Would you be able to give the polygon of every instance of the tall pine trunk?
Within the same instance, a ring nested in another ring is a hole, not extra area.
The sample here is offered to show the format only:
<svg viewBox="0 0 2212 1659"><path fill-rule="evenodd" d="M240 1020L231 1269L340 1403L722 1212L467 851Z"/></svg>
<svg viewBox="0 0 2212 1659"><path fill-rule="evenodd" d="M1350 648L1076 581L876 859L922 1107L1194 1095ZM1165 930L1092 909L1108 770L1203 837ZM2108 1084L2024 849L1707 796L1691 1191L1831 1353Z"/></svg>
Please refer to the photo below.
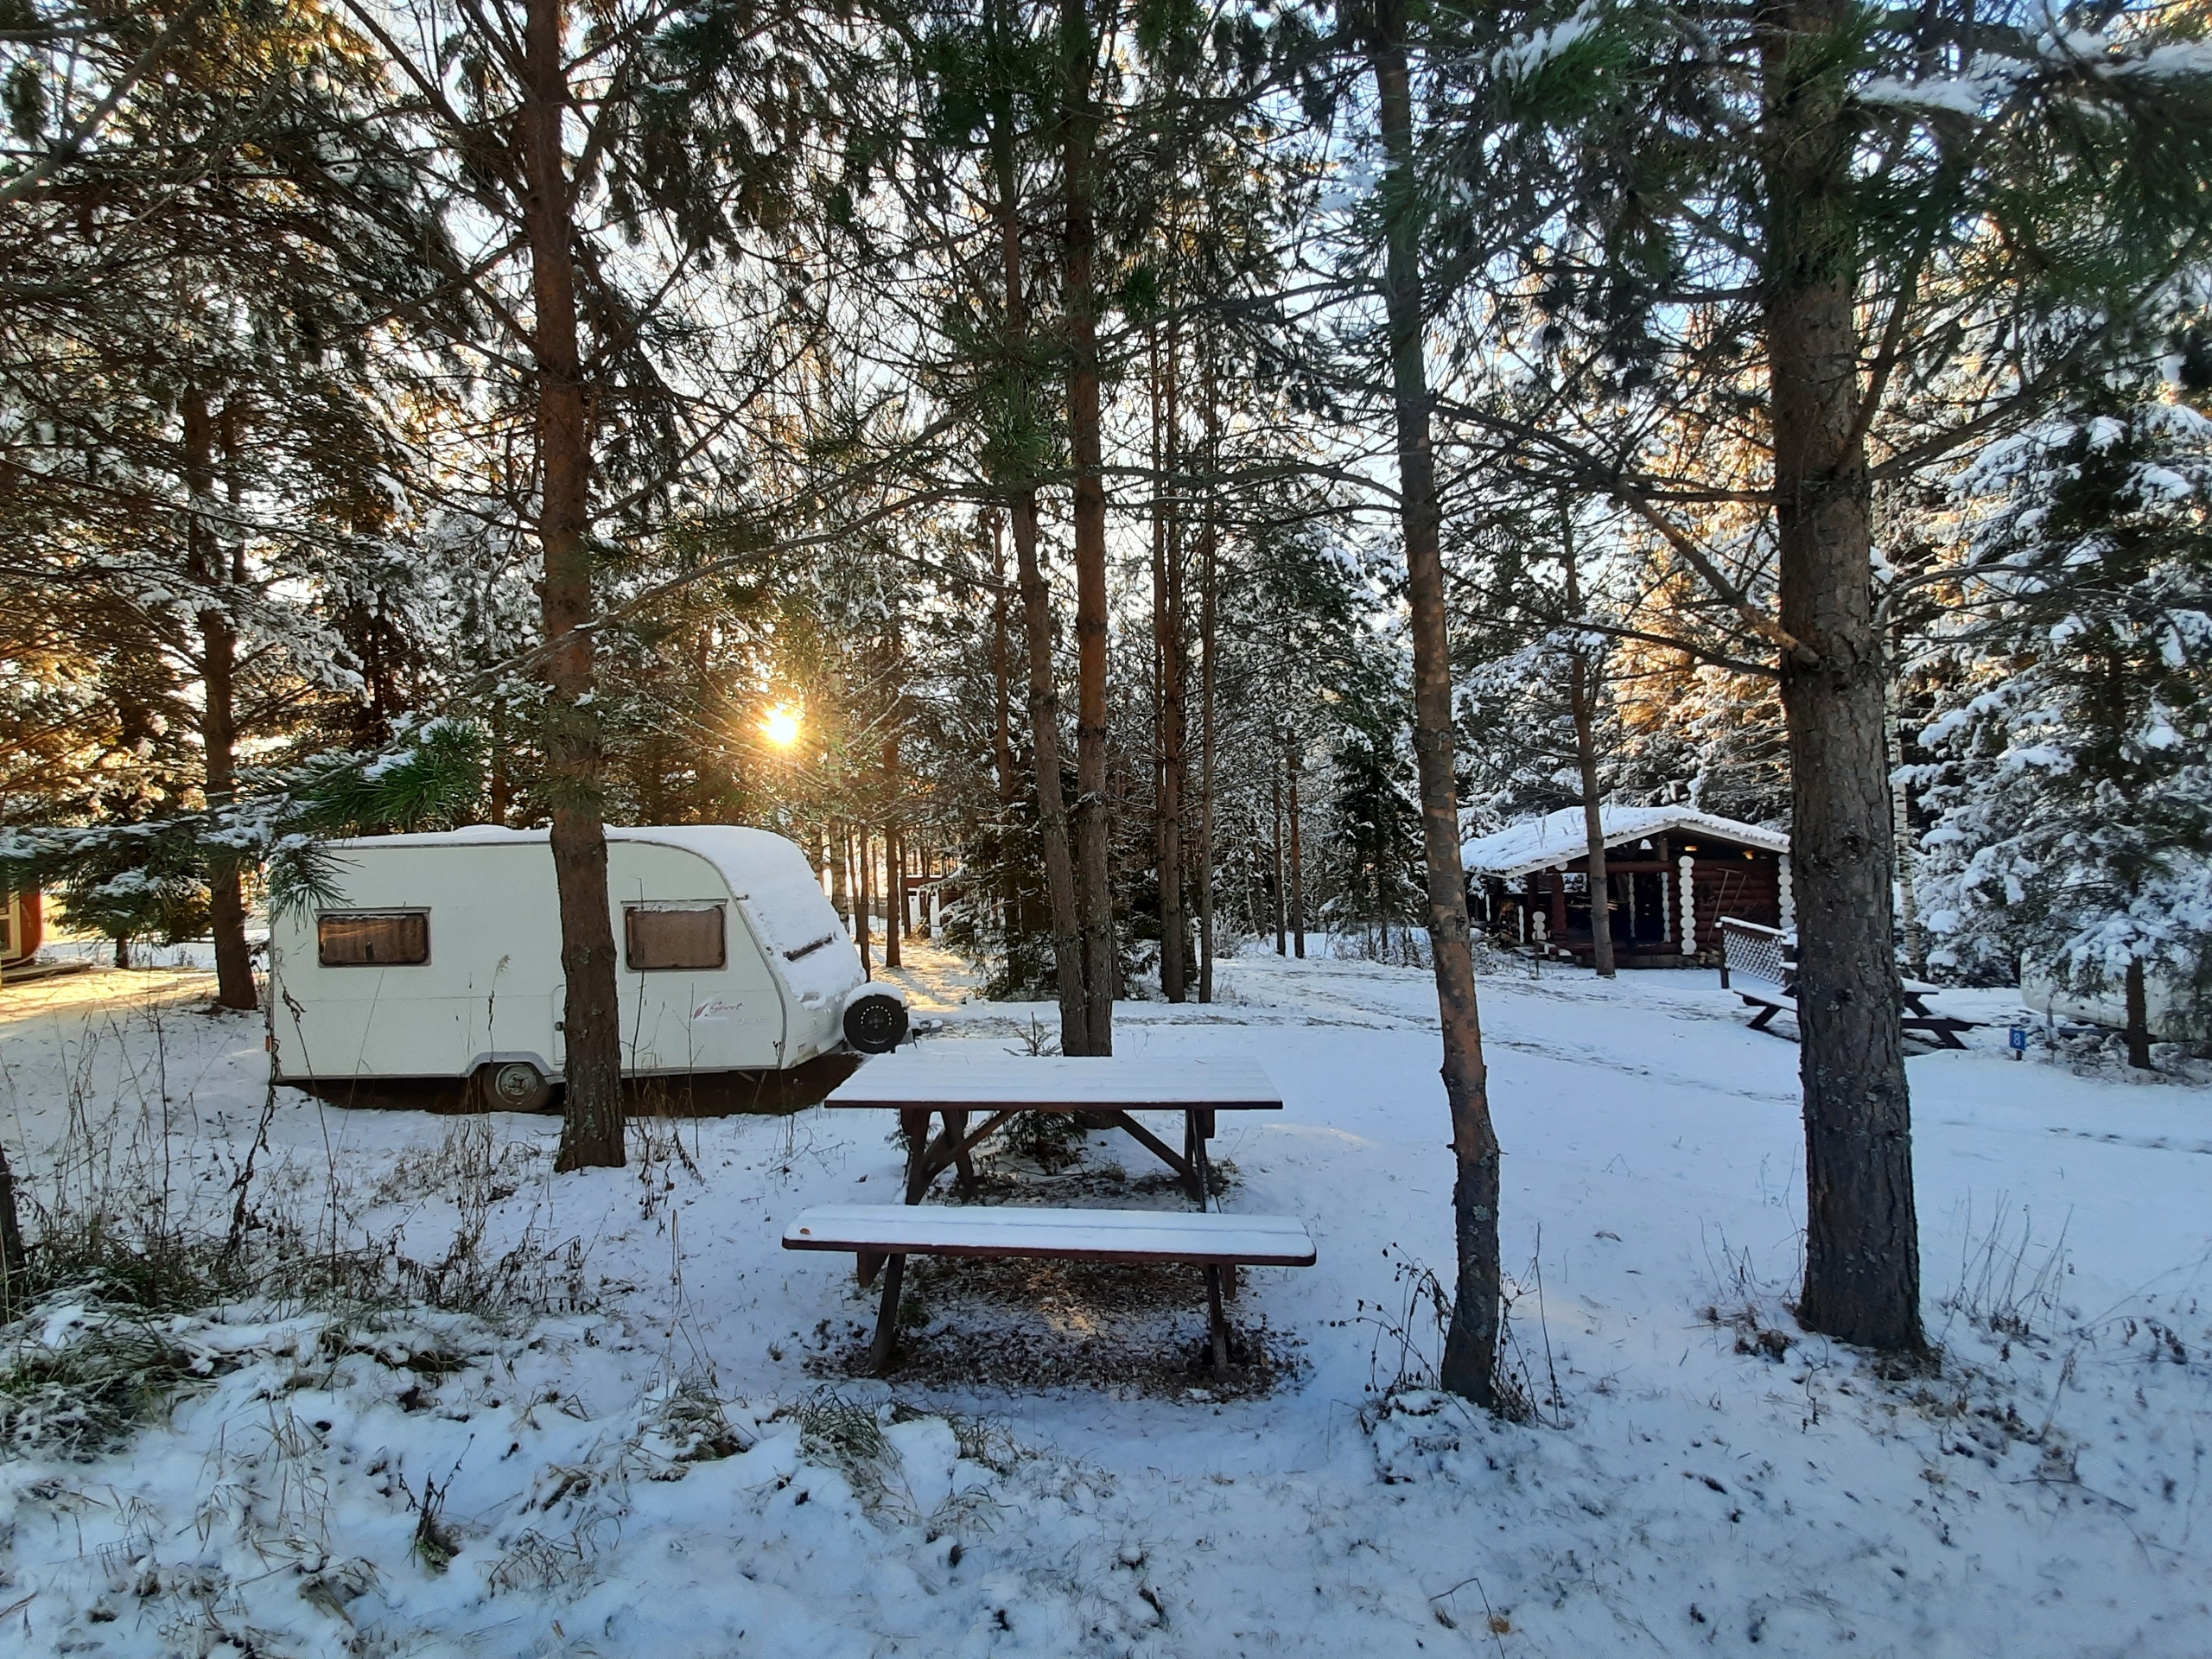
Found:
<svg viewBox="0 0 2212 1659"><path fill-rule="evenodd" d="M1501 1153L1491 1119L1459 839L1452 747L1452 698L1440 518L1432 450L1414 164L1413 92L1407 52L1404 0L1377 0L1368 48L1376 86L1385 161L1385 295L1414 654L1414 734L1425 850L1428 925L1440 1008L1445 1082L1456 1163L1454 1211L1458 1262L1453 1307L1440 1374L1445 1389L1487 1406L1495 1404L1502 1283L1498 1223Z"/></svg>
<svg viewBox="0 0 2212 1659"><path fill-rule="evenodd" d="M996 827L994 837L996 887L994 902L1002 938L1011 955L1015 937L1028 931L1021 909L1023 870L1012 849L1019 792L1013 736L1012 647L1010 596L1005 552L1006 512L995 507L988 515L992 537L993 620L994 770L996 804Z"/></svg>
<svg viewBox="0 0 2212 1659"><path fill-rule="evenodd" d="M1610 881L1603 828L1594 735L1593 698L1587 664L1578 639L1569 662L1570 709L1583 798L1594 970L1600 977L1613 978L1616 974L1610 911ZM1567 607L1580 621L1581 608L1577 554L1572 538L1572 524L1564 499L1561 503L1562 548Z"/></svg>
<svg viewBox="0 0 2212 1659"><path fill-rule="evenodd" d="M856 917L857 920L856 944L865 976L872 977L871 941L874 899L874 855L871 832L864 824L859 827L856 836L858 857Z"/></svg>
<svg viewBox="0 0 2212 1659"><path fill-rule="evenodd" d="M1017 797L1012 742L1011 658L1010 621L1004 546L1005 521L1003 512L995 508L988 513L993 552L992 648L991 652L994 718L994 779L1002 828L1007 819L1007 811Z"/></svg>
<svg viewBox="0 0 2212 1659"><path fill-rule="evenodd" d="M2149 1021L2146 978L2144 961L2139 957L2130 958L2124 976L2124 1039L2129 1065L2137 1070L2152 1070L2152 1036Z"/></svg>
<svg viewBox="0 0 2212 1659"><path fill-rule="evenodd" d="M1154 829L1161 939L1160 982L1163 994L1170 1003L1184 1002L1188 995L1187 928L1184 895L1183 826L1185 748L1181 528L1171 479L1179 468L1176 332L1171 328L1164 359L1154 340L1152 410L1154 430L1154 611L1155 655L1158 665L1156 725L1159 755Z"/></svg>
<svg viewBox="0 0 2212 1659"><path fill-rule="evenodd" d="M1062 276L1068 365L1068 435L1073 475L1071 511L1077 584L1078 798L1074 816L1076 869L1086 1009L1085 1053L1105 1056L1112 1052L1112 1014L1117 967L1111 901L1108 760L1107 656L1108 602L1099 364L1094 287L1096 233L1094 206L1096 147L1100 119L1095 100L1095 48L1087 0L1062 0L1060 18L1063 79L1062 140L1065 216Z"/></svg>
<svg viewBox="0 0 2212 1659"><path fill-rule="evenodd" d="M1287 954L1286 929L1287 918L1281 778L1278 775L1271 780L1271 804L1273 811L1271 917L1275 938L1274 948L1279 957Z"/></svg>
<svg viewBox="0 0 2212 1659"><path fill-rule="evenodd" d="M1789 727L1808 1191L1806 1272L1798 1318L1806 1327L1848 1342L1894 1351L1923 1348L1909 1097L1904 1064L1893 918L1891 823L1885 735L1885 663L1873 619L1869 478L1858 418L1857 254L1848 185L1855 131L1839 40L1856 18L1850 0L1790 0L1760 11L1769 209L1765 320L1770 367L1783 649L1781 692Z"/></svg>
<svg viewBox="0 0 2212 1659"><path fill-rule="evenodd" d="M1287 789L1287 823L1289 873L1288 912L1296 958L1303 959L1306 955L1305 895L1303 880L1301 811L1300 792L1301 766L1298 739L1294 735L1286 754Z"/></svg>
<svg viewBox="0 0 2212 1659"><path fill-rule="evenodd" d="M849 876L850 857L849 832L842 821L832 820L829 828L830 848L830 897L833 908L851 931L853 917Z"/></svg>
<svg viewBox="0 0 2212 1659"><path fill-rule="evenodd" d="M1073 1056L1090 1052L1089 1007L1084 987L1081 923L1068 815L1064 793L1052 596L1039 557L1039 501L1033 486L1025 480L1007 492L1006 503L1014 549L1027 666L1027 699L1039 815L1039 836L1045 868L1063 1054ZM993 110L992 147L997 184L995 207L1001 240L1007 349L1017 358L1017 377L1025 398L1033 391L1013 108L1010 98L1001 93ZM1023 409L1020 423L1026 429L1030 410Z"/></svg>
<svg viewBox="0 0 2212 1659"><path fill-rule="evenodd" d="M1197 879L1198 888L1198 1001L1204 1005L1213 1001L1215 967L1215 845L1217 735L1216 587L1219 523L1215 492L1219 466L1219 418L1212 358L1209 350L1203 372L1208 483L1199 554L1200 587L1201 772Z"/></svg>
<svg viewBox="0 0 2212 1659"><path fill-rule="evenodd" d="M198 612L203 703L200 725L206 798L211 806L230 804L236 793L236 695L237 636L228 607L219 601L208 603ZM183 400L182 417L188 487L192 500L188 531L188 561L195 578L212 594L227 591L242 574L226 556L213 508L215 422L203 389L188 387ZM217 1003L226 1008L251 1012L258 1006L245 926L246 917L241 868L226 860L208 870L211 932L217 974ZM238 486L234 438L225 448L234 524Z"/></svg>
<svg viewBox="0 0 2212 1659"><path fill-rule="evenodd" d="M583 627L593 613L592 556L587 542L590 463L589 420L580 348L570 188L564 165L563 120L570 99L564 71L564 9L560 0L529 0L525 16L524 99L520 124L527 191L524 223L531 261L540 502L537 527L543 563L541 608L548 649L546 734L551 852L556 881L564 979L565 1114L556 1170L621 1166L625 1160L620 1021L603 817L602 747L597 713L588 701L594 686L594 646Z"/></svg>
<svg viewBox="0 0 2212 1659"><path fill-rule="evenodd" d="M885 916L883 963L887 970L903 967L903 935L906 931L906 917L903 838L897 815L899 795L899 745L895 728L899 704L896 677L899 671L897 639L894 632L887 655L887 678L892 687L891 708L886 722L893 728L884 741L882 753L883 785L886 816L883 826Z"/></svg>
<svg viewBox="0 0 2212 1659"><path fill-rule="evenodd" d="M3 1145L0 1145L0 1321L12 1319L29 1305L29 1291L28 1257L21 1230L18 1206L12 1170Z"/></svg>

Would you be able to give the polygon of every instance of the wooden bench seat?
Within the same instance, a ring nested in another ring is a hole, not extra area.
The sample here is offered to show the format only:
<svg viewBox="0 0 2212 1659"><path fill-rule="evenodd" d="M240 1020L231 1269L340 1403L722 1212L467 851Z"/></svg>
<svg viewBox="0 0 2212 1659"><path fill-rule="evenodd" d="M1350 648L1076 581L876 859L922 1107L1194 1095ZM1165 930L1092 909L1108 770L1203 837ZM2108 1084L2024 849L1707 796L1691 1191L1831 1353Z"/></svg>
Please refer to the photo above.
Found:
<svg viewBox="0 0 2212 1659"><path fill-rule="evenodd" d="M781 1241L785 1249L849 1252L887 1259L870 1369L880 1375L893 1357L905 1258L908 1253L989 1258L1033 1257L1128 1263L1177 1262L1199 1265L1206 1272L1213 1370L1224 1375L1228 1363L1227 1325L1223 1306L1222 1271L1238 1266L1312 1266L1316 1249L1303 1223L1294 1217L1147 1211L1071 1209L1015 1206L952 1208L931 1205L864 1205L819 1206L792 1219Z"/></svg>

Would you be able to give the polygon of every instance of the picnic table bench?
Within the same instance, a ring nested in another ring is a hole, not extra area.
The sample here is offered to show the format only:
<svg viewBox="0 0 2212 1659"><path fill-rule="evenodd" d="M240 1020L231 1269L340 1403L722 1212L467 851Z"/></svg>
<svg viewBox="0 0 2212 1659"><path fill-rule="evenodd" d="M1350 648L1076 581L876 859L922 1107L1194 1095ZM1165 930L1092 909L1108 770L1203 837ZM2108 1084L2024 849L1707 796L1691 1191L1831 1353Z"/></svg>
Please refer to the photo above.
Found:
<svg viewBox="0 0 2212 1659"><path fill-rule="evenodd" d="M1222 1271L1238 1265L1310 1266L1316 1261L1315 1247L1303 1223L1294 1217L1230 1215L1220 1213L1006 1206L955 1209L893 1205L825 1205L805 1211L789 1224L782 1239L785 1249L875 1254L889 1258L869 1361L873 1372L886 1370L894 1355L904 1261L908 1254L992 1258L1036 1257L1127 1263L1191 1263L1205 1268L1208 1292L1211 1361L1217 1376L1228 1366L1228 1329L1223 1303Z"/></svg>
<svg viewBox="0 0 2212 1659"><path fill-rule="evenodd" d="M1758 1010L1749 1022L1749 1029L1768 1032L1772 1017L1783 1011L1796 1015L1795 938L1783 931L1726 917L1720 922L1723 941L1721 978L1723 989L1732 989L1745 1005ZM1908 979L1899 981L1903 1030L1924 1035L1942 1047L1964 1050L1961 1034L1982 1023L1943 1014L1929 1006L1928 999L1940 993L1941 987ZM1744 977L1754 982L1750 988L1732 982Z"/></svg>
<svg viewBox="0 0 2212 1659"><path fill-rule="evenodd" d="M1222 1111L1281 1109L1282 1097L1260 1065L1243 1059L1124 1057L952 1056L906 1052L874 1058L826 1098L830 1109L895 1110L906 1132L908 1155L904 1205L830 1206L802 1214L785 1233L785 1249L850 1250L862 1286L885 1274L870 1366L880 1374L893 1360L906 1255L910 1254L1056 1257L1090 1261L1196 1263L1206 1273L1214 1370L1225 1370L1228 1352L1223 1296L1234 1292L1236 1269L1242 1265L1312 1265L1313 1243L1295 1217L1230 1216L1207 1211L1211 1179L1207 1148ZM1024 1207L954 1211L921 1205L931 1185L945 1170L957 1168L963 1186L973 1181L972 1153L982 1141L1024 1111L1066 1114L1122 1130L1181 1177L1199 1207L1197 1213L1130 1210L1054 1210ZM1180 1152L1131 1116L1137 1111L1174 1111L1185 1119Z"/></svg>

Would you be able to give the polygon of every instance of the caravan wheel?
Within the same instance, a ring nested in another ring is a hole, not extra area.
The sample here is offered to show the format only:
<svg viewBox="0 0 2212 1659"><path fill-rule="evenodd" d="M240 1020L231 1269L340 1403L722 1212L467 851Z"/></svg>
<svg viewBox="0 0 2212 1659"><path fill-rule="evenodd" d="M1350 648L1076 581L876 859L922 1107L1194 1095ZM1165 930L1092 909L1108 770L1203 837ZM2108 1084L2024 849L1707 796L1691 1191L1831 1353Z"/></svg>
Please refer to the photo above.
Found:
<svg viewBox="0 0 2212 1659"><path fill-rule="evenodd" d="M552 1085L536 1065L526 1060L490 1064L480 1069L476 1077L482 1096L489 1109L532 1113L543 1110L552 1097Z"/></svg>
<svg viewBox="0 0 2212 1659"><path fill-rule="evenodd" d="M906 1007L893 996L874 994L858 998L845 1010L843 1027L848 1043L855 1051L868 1054L887 1053L894 1050L908 1033L909 1020Z"/></svg>

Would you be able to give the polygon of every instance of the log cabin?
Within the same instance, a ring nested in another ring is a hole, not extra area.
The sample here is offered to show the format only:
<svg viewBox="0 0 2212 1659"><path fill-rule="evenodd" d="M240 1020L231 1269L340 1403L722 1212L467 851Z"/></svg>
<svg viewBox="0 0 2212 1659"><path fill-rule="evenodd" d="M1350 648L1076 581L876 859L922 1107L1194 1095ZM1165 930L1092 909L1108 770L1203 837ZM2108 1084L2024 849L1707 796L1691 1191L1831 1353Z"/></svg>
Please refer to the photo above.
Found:
<svg viewBox="0 0 2212 1659"><path fill-rule="evenodd" d="M1787 836L1775 830L1677 806L1606 806L1600 812L1609 871L1605 906L1618 967L1681 967L1718 959L1720 920L1725 916L1785 929L1794 925ZM1503 944L1565 953L1586 964L1594 951L1585 814L1579 805L1524 821L1463 843L1471 921Z"/></svg>

